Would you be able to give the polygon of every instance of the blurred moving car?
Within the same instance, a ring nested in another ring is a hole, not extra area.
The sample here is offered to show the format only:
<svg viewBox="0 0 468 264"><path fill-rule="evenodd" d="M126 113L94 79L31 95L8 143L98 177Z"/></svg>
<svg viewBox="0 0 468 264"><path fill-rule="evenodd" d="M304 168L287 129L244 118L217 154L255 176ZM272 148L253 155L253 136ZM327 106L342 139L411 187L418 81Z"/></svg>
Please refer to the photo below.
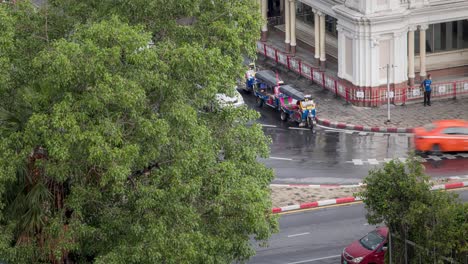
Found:
<svg viewBox="0 0 468 264"><path fill-rule="evenodd" d="M462 120L439 120L427 125L420 127L414 129L414 138L416 151L437 153L444 152L459 152L468 151L468 121Z"/></svg>
<svg viewBox="0 0 468 264"><path fill-rule="evenodd" d="M385 254L387 250L387 243L388 227L379 227L369 233L361 239L355 241L345 248L343 250L341 257L341 264L384 264Z"/></svg>
<svg viewBox="0 0 468 264"><path fill-rule="evenodd" d="M230 107L234 107L236 108L241 106L245 104L242 96L237 89L237 87L233 87L233 95L224 94L220 93L216 94L216 101L219 107L221 108Z"/></svg>

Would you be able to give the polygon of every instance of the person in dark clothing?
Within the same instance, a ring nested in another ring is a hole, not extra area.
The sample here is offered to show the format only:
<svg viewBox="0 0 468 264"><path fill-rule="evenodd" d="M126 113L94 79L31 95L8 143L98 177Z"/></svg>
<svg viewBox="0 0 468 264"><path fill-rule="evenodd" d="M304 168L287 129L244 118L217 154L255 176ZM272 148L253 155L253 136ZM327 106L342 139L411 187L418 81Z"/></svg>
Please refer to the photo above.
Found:
<svg viewBox="0 0 468 264"><path fill-rule="evenodd" d="M427 106L431 106L431 101L430 103L431 95L431 86L432 82L431 78L431 74L428 74L426 79L421 83L421 86L424 90L424 106L429 105Z"/></svg>

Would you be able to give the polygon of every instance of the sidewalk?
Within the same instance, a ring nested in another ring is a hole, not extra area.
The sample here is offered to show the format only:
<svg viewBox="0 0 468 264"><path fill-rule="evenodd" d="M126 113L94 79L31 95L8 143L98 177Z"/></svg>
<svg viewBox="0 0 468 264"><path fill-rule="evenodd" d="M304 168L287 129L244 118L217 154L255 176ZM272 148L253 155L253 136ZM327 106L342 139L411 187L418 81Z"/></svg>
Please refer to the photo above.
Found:
<svg viewBox="0 0 468 264"><path fill-rule="evenodd" d="M267 59L262 56L257 64L266 68L271 68L278 71L285 82L291 84L304 93L312 95L317 105L317 117L321 120L340 123L330 125L334 127L362 130L367 130L362 127L368 127L370 131L383 132L404 132L405 128L408 133L411 128L424 125L433 121L443 119L463 119L468 120L468 98L464 97L456 99L440 99L432 101L432 106L424 107L422 102L413 103L402 106L391 105L391 123L385 124L387 117L387 105L383 105L379 107L359 107L348 104L342 99L335 96L332 92L319 86L294 72L289 70L271 59ZM316 66L311 48L303 44L297 46L296 53L297 57L311 65ZM280 50L284 51L284 40L280 32L273 30L269 32L267 43L268 44ZM336 75L336 71L337 65L332 61L328 61L326 73ZM324 125L330 126L327 121ZM387 131L387 127L392 129Z"/></svg>

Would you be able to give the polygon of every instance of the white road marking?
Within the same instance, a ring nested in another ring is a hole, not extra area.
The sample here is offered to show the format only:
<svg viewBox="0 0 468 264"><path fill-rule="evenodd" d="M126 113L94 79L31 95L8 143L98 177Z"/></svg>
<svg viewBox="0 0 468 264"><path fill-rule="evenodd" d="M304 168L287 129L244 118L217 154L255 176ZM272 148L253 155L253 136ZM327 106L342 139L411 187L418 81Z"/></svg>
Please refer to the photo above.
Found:
<svg viewBox="0 0 468 264"><path fill-rule="evenodd" d="M359 135L361 136L365 136L369 133L365 132L360 132Z"/></svg>
<svg viewBox="0 0 468 264"><path fill-rule="evenodd" d="M369 164L374 165L378 165L379 163L380 162L375 159L368 159Z"/></svg>
<svg viewBox="0 0 468 264"><path fill-rule="evenodd" d="M293 159L288 158L274 157L270 157L270 159L283 160L292 161Z"/></svg>
<svg viewBox="0 0 468 264"><path fill-rule="evenodd" d="M288 235L288 238L293 237L305 235L311 234L308 232L304 232L306 233L301 233L292 235Z"/></svg>
<svg viewBox="0 0 468 264"><path fill-rule="evenodd" d="M312 130L308 128L292 127L288 127L288 129L299 130L310 130L308 131Z"/></svg>
<svg viewBox="0 0 468 264"><path fill-rule="evenodd" d="M319 258L306 260L294 262L286 263L289 264L298 264L302 263L313 262L321 260L334 258L341 257L341 255L333 255L335 256L331 256Z"/></svg>
<svg viewBox="0 0 468 264"><path fill-rule="evenodd" d="M433 160L438 161L443 160L437 156L429 155L428 158Z"/></svg>
<svg viewBox="0 0 468 264"><path fill-rule="evenodd" d="M446 157L444 158L451 159L456 159L456 157L450 154L446 154L442 156Z"/></svg>
<svg viewBox="0 0 468 264"><path fill-rule="evenodd" d="M278 126L273 125L261 124L262 127L270 127L275 128Z"/></svg>
<svg viewBox="0 0 468 264"><path fill-rule="evenodd" d="M363 165L363 161L359 159L353 159L352 162L356 165Z"/></svg>
<svg viewBox="0 0 468 264"><path fill-rule="evenodd" d="M384 162L386 162L386 163L391 161L394 159L390 158L384 158Z"/></svg>
<svg viewBox="0 0 468 264"><path fill-rule="evenodd" d="M459 152L459 155L465 158L468 158L468 153L462 153L460 154Z"/></svg>

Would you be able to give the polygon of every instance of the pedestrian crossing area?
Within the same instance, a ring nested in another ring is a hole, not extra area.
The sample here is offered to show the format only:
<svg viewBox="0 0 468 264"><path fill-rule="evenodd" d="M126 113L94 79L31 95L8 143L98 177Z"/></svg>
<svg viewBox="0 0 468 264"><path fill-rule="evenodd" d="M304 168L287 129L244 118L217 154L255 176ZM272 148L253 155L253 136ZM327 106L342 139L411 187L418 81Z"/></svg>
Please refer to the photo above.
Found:
<svg viewBox="0 0 468 264"><path fill-rule="evenodd" d="M468 153L455 153L453 154L431 155L418 156L417 159L421 162L429 162L434 161L451 160L468 158ZM394 159L389 158L385 158L383 159L351 159L353 160L347 162L357 166L368 165L376 165L383 164L389 162ZM400 161L405 163L406 159L407 158L401 157L396 159Z"/></svg>

